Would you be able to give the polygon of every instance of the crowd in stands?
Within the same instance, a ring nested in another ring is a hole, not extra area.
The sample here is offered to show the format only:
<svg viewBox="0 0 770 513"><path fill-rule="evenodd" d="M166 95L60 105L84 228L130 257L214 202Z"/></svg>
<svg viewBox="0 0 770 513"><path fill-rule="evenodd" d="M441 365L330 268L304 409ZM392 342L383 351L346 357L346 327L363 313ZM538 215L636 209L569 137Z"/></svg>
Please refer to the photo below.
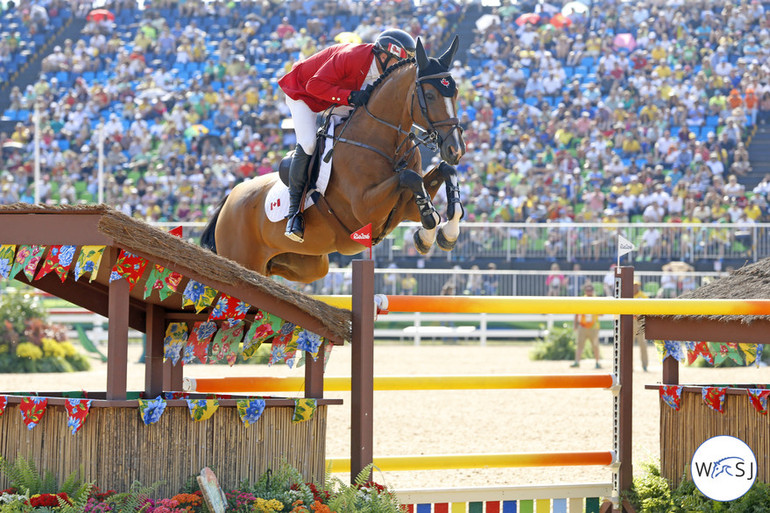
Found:
<svg viewBox="0 0 770 513"><path fill-rule="evenodd" d="M573 13L555 26L561 5L504 2L476 31L466 57L451 68L460 90L458 108L468 152L459 165L469 221L543 222L616 221L766 221L770 176L752 191L744 190L740 178L751 171L747 147L758 124L770 121L770 16L756 0L673 2L595 0L586 13ZM103 146L106 201L130 215L153 221L201 221L236 182L274 170L294 142L292 132L281 127L289 114L276 80L296 61L344 37L370 41L384 28L399 27L422 39L429 54L439 52L467 14L470 4L453 0L393 1L215 1L151 0L141 11L133 0L115 0L106 4L113 16L90 17L80 37L52 48L43 60L40 80L25 89L13 88L4 119L15 120L14 130L0 134L4 162L0 172L0 202L33 201L33 110L40 108L42 201L69 204L98 199L99 146ZM15 16L40 4L87 13L81 2L23 0L7 12ZM517 23L519 15L538 10L540 21ZM0 43L0 60L15 35L9 34Z"/></svg>

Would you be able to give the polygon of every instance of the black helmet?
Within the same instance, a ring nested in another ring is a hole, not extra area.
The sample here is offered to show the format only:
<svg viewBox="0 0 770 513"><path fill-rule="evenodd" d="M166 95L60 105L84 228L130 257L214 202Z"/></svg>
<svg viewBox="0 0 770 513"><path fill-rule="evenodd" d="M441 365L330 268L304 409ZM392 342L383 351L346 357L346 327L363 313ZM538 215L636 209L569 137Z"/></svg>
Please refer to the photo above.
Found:
<svg viewBox="0 0 770 513"><path fill-rule="evenodd" d="M388 29L381 33L377 38L375 42L375 48L388 54L398 60L409 58L414 56L416 48L416 44L411 35L404 31L399 29Z"/></svg>

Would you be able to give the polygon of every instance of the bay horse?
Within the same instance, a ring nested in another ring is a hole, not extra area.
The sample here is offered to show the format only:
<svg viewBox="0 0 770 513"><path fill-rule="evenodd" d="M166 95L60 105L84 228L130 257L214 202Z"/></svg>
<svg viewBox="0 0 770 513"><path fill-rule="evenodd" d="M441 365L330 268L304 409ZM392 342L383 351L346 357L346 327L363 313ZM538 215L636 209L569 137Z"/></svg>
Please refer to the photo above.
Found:
<svg viewBox="0 0 770 513"><path fill-rule="evenodd" d="M336 127L334 137L325 144L333 144L332 168L324 194L304 214L306 226L304 243L297 243L284 236L285 219L272 221L267 218L266 197L279 179L279 173L273 172L239 183L222 201L207 225L201 238L201 245L265 276L277 275L292 281L308 283L326 276L329 266L328 254L336 252L348 255L360 253L363 247L349 236L371 222L373 244L381 241L403 220L421 221L421 228L413 235L417 251L425 254L436 241L441 249L450 251L456 243L463 214L455 165L466 151L456 111L457 88L448 70L459 43L456 35L449 48L438 58L429 58L418 37L415 58L401 61L387 69L374 84L368 105L357 108ZM443 162L422 176L420 143L439 150ZM443 224L431 201L441 184L445 185L448 204L446 220ZM425 135L420 136L412 131L413 125Z"/></svg>

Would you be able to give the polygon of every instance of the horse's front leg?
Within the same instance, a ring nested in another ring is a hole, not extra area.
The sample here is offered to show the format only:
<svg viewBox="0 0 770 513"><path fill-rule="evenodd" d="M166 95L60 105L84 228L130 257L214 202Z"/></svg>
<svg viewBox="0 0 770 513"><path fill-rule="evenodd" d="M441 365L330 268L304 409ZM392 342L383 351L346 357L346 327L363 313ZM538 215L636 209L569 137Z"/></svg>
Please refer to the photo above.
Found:
<svg viewBox="0 0 770 513"><path fill-rule="evenodd" d="M444 179L447 202L447 220L438 227L437 240L437 244L442 250L449 251L455 247L459 234L459 225L460 221L464 216L464 209L460 197L458 181L458 174L455 168L445 162L441 162L438 169Z"/></svg>
<svg viewBox="0 0 770 513"><path fill-rule="evenodd" d="M412 192L415 198L415 202L419 211L421 223L421 228L414 233L414 243L417 250L422 254L426 254L430 249L436 240L436 230L441 219L433 204L432 200L425 188L422 176L410 169L404 168L399 173L399 180L401 184Z"/></svg>

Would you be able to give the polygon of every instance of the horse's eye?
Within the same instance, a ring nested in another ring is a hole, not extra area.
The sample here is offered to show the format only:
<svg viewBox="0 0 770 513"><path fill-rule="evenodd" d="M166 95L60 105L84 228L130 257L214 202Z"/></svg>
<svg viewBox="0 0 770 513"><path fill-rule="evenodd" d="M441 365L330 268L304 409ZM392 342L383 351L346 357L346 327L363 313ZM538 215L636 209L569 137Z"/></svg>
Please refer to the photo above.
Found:
<svg viewBox="0 0 770 513"><path fill-rule="evenodd" d="M427 91L425 95L427 100L430 101L434 101L436 98L436 94L433 92L431 91Z"/></svg>

